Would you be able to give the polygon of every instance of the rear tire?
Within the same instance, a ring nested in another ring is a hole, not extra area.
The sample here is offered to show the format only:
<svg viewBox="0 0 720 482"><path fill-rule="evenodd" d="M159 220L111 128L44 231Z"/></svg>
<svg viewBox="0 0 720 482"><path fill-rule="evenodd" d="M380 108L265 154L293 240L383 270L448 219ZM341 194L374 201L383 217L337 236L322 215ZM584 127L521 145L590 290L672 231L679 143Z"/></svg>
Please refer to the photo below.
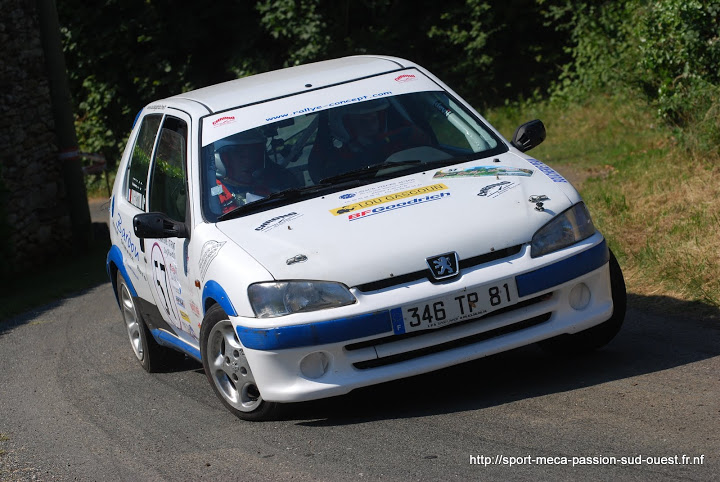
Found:
<svg viewBox="0 0 720 482"><path fill-rule="evenodd" d="M278 411L278 403L265 401L262 397L245 354L244 349L232 324L220 305L213 305L208 311L203 322L200 340L203 367L209 382L215 393L225 406L229 410L240 419L251 421L269 420L275 417Z"/></svg>
<svg viewBox="0 0 720 482"><path fill-rule="evenodd" d="M609 343L618 333L624 321L627 301L626 288L622 271L611 250L609 263L612 299L613 299L613 312L611 317L605 322L575 334L565 334L540 342L539 345L548 352L558 355L576 355L595 350Z"/></svg>
<svg viewBox="0 0 720 482"><path fill-rule="evenodd" d="M174 363L184 359L184 354L160 345L155 340L143 319L130 292L128 284L119 270L117 276L117 293L123 318L133 352L143 368L148 372L152 373L164 370Z"/></svg>

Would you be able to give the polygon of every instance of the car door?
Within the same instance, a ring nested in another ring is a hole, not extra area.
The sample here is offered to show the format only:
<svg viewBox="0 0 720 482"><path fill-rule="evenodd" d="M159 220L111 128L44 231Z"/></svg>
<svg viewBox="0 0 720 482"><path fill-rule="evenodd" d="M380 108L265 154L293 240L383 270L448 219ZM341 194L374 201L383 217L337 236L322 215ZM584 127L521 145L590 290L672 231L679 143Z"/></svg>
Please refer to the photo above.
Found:
<svg viewBox="0 0 720 482"><path fill-rule="evenodd" d="M147 187L151 161L163 115L159 113L152 113L139 117L137 126L133 131L135 138L130 151L125 153L123 161L125 168L118 183L120 187L116 190L111 203L111 225L116 234L115 243L122 251L122 266L126 272L128 280L136 291L136 301L146 321L152 324L152 299L145 266L147 262L144 242L135 235L133 228L133 219L135 215L145 212L147 207Z"/></svg>
<svg viewBox="0 0 720 482"><path fill-rule="evenodd" d="M160 239L144 238L144 247L147 261L144 267L150 290L162 319L175 334L186 341L196 344L199 336L199 327L191 319L191 284L188 269L188 258L189 238L170 237ZM191 120L184 112L172 110L172 114L166 114L162 120L149 172L147 195L147 212L160 212L174 220L185 224L189 228L191 224L188 197L188 155L190 144L189 132Z"/></svg>

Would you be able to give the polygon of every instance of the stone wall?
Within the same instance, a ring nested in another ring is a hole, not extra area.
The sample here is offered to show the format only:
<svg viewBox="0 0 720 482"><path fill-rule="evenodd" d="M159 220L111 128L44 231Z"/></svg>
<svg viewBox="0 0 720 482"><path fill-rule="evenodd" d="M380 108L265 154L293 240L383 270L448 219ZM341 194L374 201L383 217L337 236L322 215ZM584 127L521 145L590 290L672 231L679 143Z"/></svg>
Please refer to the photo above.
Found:
<svg viewBox="0 0 720 482"><path fill-rule="evenodd" d="M4 190L0 212L0 264L4 266L0 271L13 271L42 265L60 253L67 252L71 241L71 225L55 135L49 88L39 30L35 0L0 0L0 95L0 189Z"/></svg>

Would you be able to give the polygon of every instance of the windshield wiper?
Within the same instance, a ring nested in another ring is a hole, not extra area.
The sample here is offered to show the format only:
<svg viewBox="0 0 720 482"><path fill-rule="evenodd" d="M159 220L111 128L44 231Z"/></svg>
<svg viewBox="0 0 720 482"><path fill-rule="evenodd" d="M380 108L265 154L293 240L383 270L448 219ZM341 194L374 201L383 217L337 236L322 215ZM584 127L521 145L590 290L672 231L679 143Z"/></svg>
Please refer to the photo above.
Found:
<svg viewBox="0 0 720 482"><path fill-rule="evenodd" d="M329 189L336 190L345 186L341 185L333 184L320 181L320 183L308 186L302 187L291 188L276 192L257 200L241 205L230 211L219 216L217 221L223 221L236 218L249 213L260 210L274 204L279 204L283 202L295 200ZM359 184L354 182L348 182L346 187L354 187Z"/></svg>
<svg viewBox="0 0 720 482"><path fill-rule="evenodd" d="M393 161L374 164L322 179L320 182L322 184L339 182L354 179L361 179L374 176L376 174L381 170L396 167L421 164L423 162L419 160L402 160L404 161L391 162Z"/></svg>

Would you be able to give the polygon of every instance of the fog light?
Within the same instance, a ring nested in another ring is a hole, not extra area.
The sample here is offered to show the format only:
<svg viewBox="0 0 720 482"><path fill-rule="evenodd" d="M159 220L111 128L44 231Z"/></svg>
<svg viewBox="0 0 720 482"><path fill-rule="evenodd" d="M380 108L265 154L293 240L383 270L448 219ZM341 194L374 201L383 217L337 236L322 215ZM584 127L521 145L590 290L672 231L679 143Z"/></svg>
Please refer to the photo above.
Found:
<svg viewBox="0 0 720 482"><path fill-rule="evenodd" d="M324 352L313 352L304 357L301 361L300 368L303 375L308 378L315 379L321 377L328 371L329 365L329 356Z"/></svg>
<svg viewBox="0 0 720 482"><path fill-rule="evenodd" d="M569 297L569 302L572 308L576 310L582 310L587 307L591 299L591 295L589 287L584 283L580 283L572 288Z"/></svg>

